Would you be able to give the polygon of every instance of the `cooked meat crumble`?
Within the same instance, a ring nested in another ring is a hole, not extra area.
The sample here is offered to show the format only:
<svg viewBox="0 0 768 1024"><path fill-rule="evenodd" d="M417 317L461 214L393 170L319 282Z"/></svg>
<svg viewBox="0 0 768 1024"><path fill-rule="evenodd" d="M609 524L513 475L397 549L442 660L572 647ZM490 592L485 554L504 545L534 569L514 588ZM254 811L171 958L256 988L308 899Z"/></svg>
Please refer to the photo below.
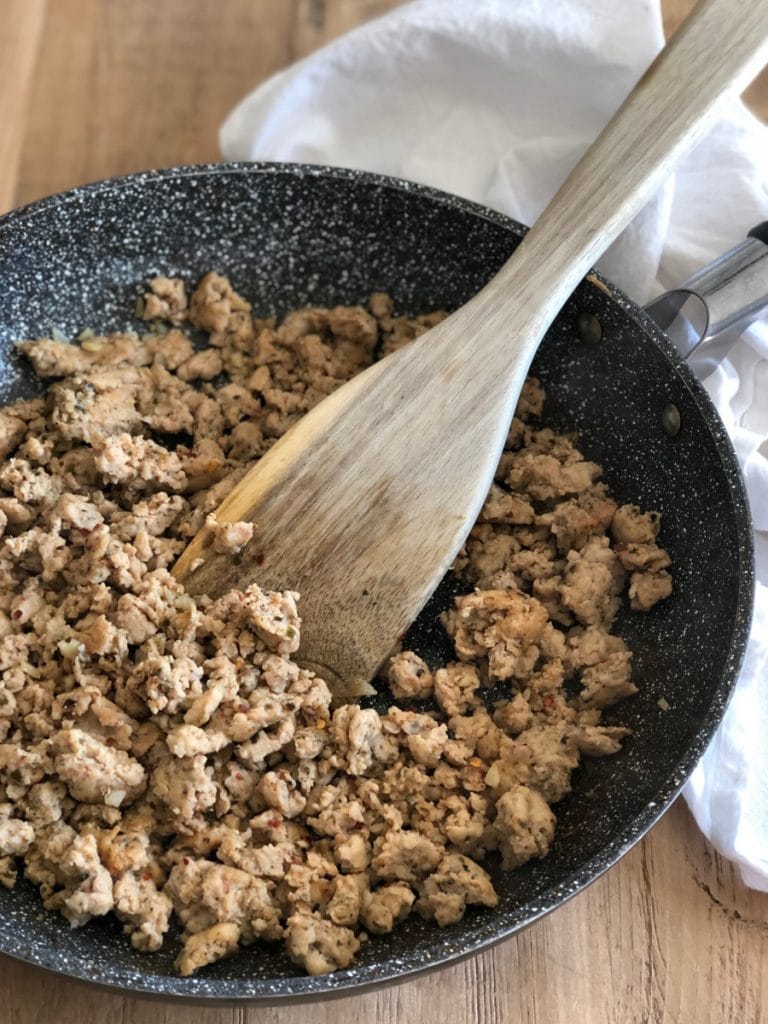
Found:
<svg viewBox="0 0 768 1024"><path fill-rule="evenodd" d="M584 459L574 440L539 425L544 393L535 378L527 381L491 493L454 569L467 588L444 618L456 660L431 668L414 651L397 652L381 671L394 699L386 715L351 704L333 708L327 684L292 660L300 646L300 597L295 592L264 593L257 584L214 600L189 596L168 570L204 523L214 530L216 550L235 553L252 541L252 524L217 524L214 511L241 476L298 418L379 355L402 347L443 316L397 317L388 295L372 295L368 308L302 309L276 322L258 318L225 277L210 272L189 297L181 281L157 276L139 305L151 326L146 334L82 335L79 347L44 338L18 345L50 387L45 397L16 403L0 413L0 881L13 887L20 867L39 888L46 908L59 911L75 927L114 911L137 950L159 950L174 912L186 930L177 968L186 975L255 941L282 941L293 962L312 974L347 967L367 937L388 932L414 912L443 926L460 921L469 906L494 907L498 898L481 860L495 850L507 869L546 855L556 830L552 806L568 792L580 757L614 754L630 730L600 725L602 709L633 693L630 650L611 630L624 593L640 613L670 593L669 556L658 546L659 516L613 502L597 465ZM186 323L209 334L207 346L197 350L183 328ZM504 690L494 705L484 695L491 684Z"/></svg>

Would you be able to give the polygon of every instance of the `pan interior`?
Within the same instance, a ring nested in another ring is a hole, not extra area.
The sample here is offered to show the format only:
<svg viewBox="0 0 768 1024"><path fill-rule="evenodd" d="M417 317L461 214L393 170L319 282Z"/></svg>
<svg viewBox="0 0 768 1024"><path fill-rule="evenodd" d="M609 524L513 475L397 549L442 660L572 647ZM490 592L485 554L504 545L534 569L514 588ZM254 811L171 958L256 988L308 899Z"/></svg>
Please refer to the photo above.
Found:
<svg viewBox="0 0 768 1024"><path fill-rule="evenodd" d="M647 615L622 615L619 630L634 651L634 675L641 693L608 714L607 719L631 725L636 733L618 756L585 762L576 774L573 793L557 807L558 833L550 856L508 875L492 868L501 903L496 910L469 913L462 924L440 931L413 918L406 927L365 944L353 969L318 978L303 978L277 948L260 944L185 980L173 976L174 941L153 957L134 952L115 922L101 920L73 932L59 915L42 914L38 895L26 882L0 896L0 949L69 974L139 991L194 997L233 998L312 996L392 979L472 951L525 925L596 877L638 838L672 799L703 749L724 708L743 651L751 600L749 522L735 460L707 398L638 310L600 283L583 283L565 307L543 345L534 365L547 390L546 423L579 434L586 455L600 463L615 497L663 512L663 543L673 557L674 595ZM143 280L159 272L181 277L190 285L211 268L226 273L262 316L303 306L364 302L373 290L389 291L402 313L456 308L478 290L510 254L521 237L522 227L461 200L368 175L311 168L227 165L140 176L77 190L0 221L0 401L36 393L40 385L11 351L14 339L47 335L54 327L70 338L82 329L140 328L133 313ZM435 610L450 601L452 588L446 583L413 629L410 642L430 661L443 656L445 640L434 624ZM591 347L580 340L577 319L584 312L599 318L603 341ZM679 408L682 428L675 438L664 433L661 412L670 401Z"/></svg>

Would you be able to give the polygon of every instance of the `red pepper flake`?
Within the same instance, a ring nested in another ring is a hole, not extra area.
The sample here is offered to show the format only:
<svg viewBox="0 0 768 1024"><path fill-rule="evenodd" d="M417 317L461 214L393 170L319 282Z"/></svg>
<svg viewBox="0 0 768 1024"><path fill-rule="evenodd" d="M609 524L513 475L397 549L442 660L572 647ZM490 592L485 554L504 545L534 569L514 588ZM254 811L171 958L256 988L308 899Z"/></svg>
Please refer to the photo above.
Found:
<svg viewBox="0 0 768 1024"><path fill-rule="evenodd" d="M627 550L627 545L620 542L614 543L614 550L618 552L623 552Z"/></svg>
<svg viewBox="0 0 768 1024"><path fill-rule="evenodd" d="M272 829L279 829L282 825L282 817L278 814L269 819L267 823L268 827Z"/></svg>
<svg viewBox="0 0 768 1024"><path fill-rule="evenodd" d="M14 620L18 620L22 618L22 610L18 609L12 613L12 617Z"/></svg>
<svg viewBox="0 0 768 1024"><path fill-rule="evenodd" d="M144 881L148 881L152 878L150 873L145 873L142 877L143 882Z"/></svg>
<svg viewBox="0 0 768 1024"><path fill-rule="evenodd" d="M264 552L258 552L255 556L255 561L257 565L261 566L265 563L266 556Z"/></svg>
<svg viewBox="0 0 768 1024"><path fill-rule="evenodd" d="M542 698L542 703L546 708L551 709L555 704L555 697L550 694L547 695Z"/></svg>
<svg viewBox="0 0 768 1024"><path fill-rule="evenodd" d="M115 747L117 744L117 740L113 737L110 736L105 739L105 744L111 747Z"/></svg>
<svg viewBox="0 0 768 1024"><path fill-rule="evenodd" d="M235 772L235 779L238 781L242 781L244 778L243 774L239 772Z"/></svg>
<svg viewBox="0 0 768 1024"><path fill-rule="evenodd" d="M189 858L185 857L182 857L182 862L184 865L188 865L190 863Z"/></svg>

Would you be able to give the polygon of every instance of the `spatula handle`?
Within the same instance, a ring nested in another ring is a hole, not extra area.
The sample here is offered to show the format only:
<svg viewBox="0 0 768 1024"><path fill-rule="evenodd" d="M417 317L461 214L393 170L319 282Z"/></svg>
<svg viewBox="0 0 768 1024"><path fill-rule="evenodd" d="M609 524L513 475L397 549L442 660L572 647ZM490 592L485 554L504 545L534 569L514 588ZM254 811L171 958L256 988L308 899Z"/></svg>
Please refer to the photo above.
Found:
<svg viewBox="0 0 768 1024"><path fill-rule="evenodd" d="M544 331L582 277L639 210L671 170L679 156L693 145L709 124L715 106L726 96L744 88L768 60L768 0L703 0L653 63L595 142L590 147L512 257L476 300L483 315L514 325L540 326Z"/></svg>

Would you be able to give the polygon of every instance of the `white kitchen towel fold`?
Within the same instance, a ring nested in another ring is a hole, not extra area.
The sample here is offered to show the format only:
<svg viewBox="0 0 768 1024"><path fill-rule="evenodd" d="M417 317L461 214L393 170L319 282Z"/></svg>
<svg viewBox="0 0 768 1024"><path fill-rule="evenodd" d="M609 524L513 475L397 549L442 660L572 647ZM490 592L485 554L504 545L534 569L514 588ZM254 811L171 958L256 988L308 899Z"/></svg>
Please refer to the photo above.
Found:
<svg viewBox="0 0 768 1024"><path fill-rule="evenodd" d="M664 43L658 0L445 0L415 0L340 39L264 83L232 112L221 130L221 149L227 159L298 161L360 168L412 179L474 199L530 224ZM755 522L759 581L753 631L737 691L719 731L684 792L701 828L721 852L739 862L746 883L768 891L768 746L762 739L768 732L768 325L753 326L736 344L726 361L705 383L731 435L744 470ZM682 279L739 241L750 227L768 217L768 131L737 100L600 262L602 271L640 303Z"/></svg>

